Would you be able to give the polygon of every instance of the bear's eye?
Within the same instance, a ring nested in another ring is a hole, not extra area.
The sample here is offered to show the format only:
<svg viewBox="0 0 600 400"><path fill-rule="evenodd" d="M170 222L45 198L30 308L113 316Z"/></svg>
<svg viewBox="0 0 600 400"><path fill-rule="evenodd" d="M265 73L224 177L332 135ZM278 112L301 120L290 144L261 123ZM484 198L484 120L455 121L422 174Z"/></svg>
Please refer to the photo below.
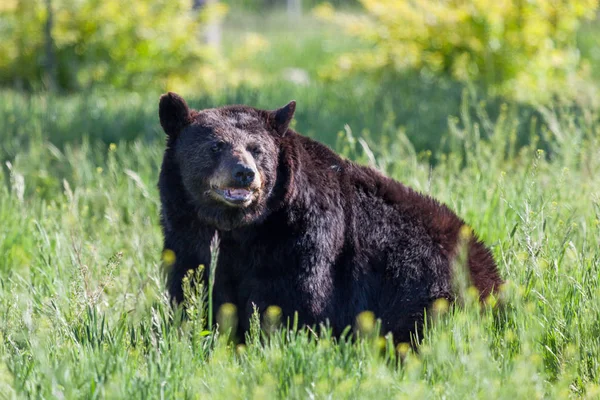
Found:
<svg viewBox="0 0 600 400"><path fill-rule="evenodd" d="M254 157L259 156L262 152L259 146L257 145L251 145L247 147L247 149Z"/></svg>
<svg viewBox="0 0 600 400"><path fill-rule="evenodd" d="M213 153L217 153L221 151L223 148L225 144L224 142L220 141L221 142L217 142L213 144L212 143L211 150Z"/></svg>

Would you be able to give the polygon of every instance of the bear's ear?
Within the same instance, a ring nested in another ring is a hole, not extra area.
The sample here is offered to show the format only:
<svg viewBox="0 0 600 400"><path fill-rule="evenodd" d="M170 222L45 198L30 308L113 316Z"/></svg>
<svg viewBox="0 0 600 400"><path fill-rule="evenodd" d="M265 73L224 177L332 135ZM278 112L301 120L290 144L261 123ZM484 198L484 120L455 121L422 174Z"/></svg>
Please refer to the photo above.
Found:
<svg viewBox="0 0 600 400"><path fill-rule="evenodd" d="M167 135L174 137L178 135L181 131L184 128L192 122L191 112L187 104L184 99L175 93L170 92L162 95L159 102L159 112L160 124Z"/></svg>
<svg viewBox="0 0 600 400"><path fill-rule="evenodd" d="M287 105L283 107L276 110L270 111L268 115L269 124L275 131L278 135L284 136L288 129L290 123L294 115L296 105L296 101L290 101Z"/></svg>

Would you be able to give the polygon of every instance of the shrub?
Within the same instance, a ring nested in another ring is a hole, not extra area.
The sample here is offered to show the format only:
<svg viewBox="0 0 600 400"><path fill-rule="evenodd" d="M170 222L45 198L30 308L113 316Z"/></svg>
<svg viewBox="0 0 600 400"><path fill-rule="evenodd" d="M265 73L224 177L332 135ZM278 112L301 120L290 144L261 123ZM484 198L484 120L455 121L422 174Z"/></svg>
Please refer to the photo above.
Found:
<svg viewBox="0 0 600 400"><path fill-rule="evenodd" d="M208 89L216 84L217 71L221 71L218 55L210 48L202 43L201 32L202 24L223 14L225 6L207 7L200 12L192 9L190 0L153 0L133 1L107 0L52 0L54 26L52 32L54 45L57 87L64 90L86 89L94 86L103 85L127 89L138 89L149 85L176 88L181 81ZM44 80L46 63L44 27L48 18L44 2L37 0L9 0L0 7L0 84L19 86L28 89L40 89L48 85Z"/></svg>
<svg viewBox="0 0 600 400"><path fill-rule="evenodd" d="M328 5L316 8L317 15L339 23L350 33L369 44L364 51L343 55L335 67L324 72L325 77L334 78L354 72L400 73L407 70L416 70L423 74L435 76L444 76L481 85L492 95L501 95L521 101L545 102L555 94L575 90L583 69L576 43L576 33L582 19L593 18L598 5L596 0L518 0L446 0L434 1L398 0L361 0L367 15L338 14Z"/></svg>

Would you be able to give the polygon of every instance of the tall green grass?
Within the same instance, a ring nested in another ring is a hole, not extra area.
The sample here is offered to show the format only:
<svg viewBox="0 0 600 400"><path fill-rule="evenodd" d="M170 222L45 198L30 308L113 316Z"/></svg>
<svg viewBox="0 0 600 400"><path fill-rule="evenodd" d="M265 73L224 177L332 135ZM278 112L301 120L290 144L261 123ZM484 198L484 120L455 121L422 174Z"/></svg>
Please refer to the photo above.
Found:
<svg viewBox="0 0 600 400"><path fill-rule="evenodd" d="M431 81L410 75L377 85L371 82L358 80L332 83L311 82L307 87L285 82L267 84L260 89L244 87L234 88L215 94L190 94L185 96L191 107L201 109L230 104L244 104L260 108L273 109L283 106L293 99L297 100L294 128L331 146L336 146L339 134L349 127L356 135L364 137L371 145L381 145L388 136L394 137L399 130L404 131L418 152L448 150L449 116L461 114L461 101L466 88L456 83L440 80ZM80 143L85 137L94 142L101 141L107 145L112 142L141 140L145 142L162 141L164 136L158 123L157 106L160 93L133 93L105 92L84 93L66 96L50 96L46 94L25 95L10 91L0 91L0 120L5 124L0 133L0 149L14 156L29 139L42 135L60 148L67 143ZM530 107L514 104L509 107L514 117L516 133L520 144L525 143L530 135L530 120L537 112ZM495 119L500 108L500 99L487 99L484 109ZM467 111L471 119L484 124L476 110L478 104L473 102Z"/></svg>
<svg viewBox="0 0 600 400"><path fill-rule="evenodd" d="M374 148L361 139L360 129L325 138L347 156L375 166L407 184L444 201L468 221L492 249L507 284L502 296L507 305L500 314L481 309L466 291L462 306L449 309L438 303L418 354L403 346L397 349L373 332L373 322L362 325L364 341L334 340L327 329L278 331L262 341L256 320L246 347L236 347L209 331L201 302L196 301L185 319L168 305L161 270L161 237L158 219L159 204L156 185L163 149L162 140L147 140L161 135L154 114L156 99L130 95L99 97L77 96L56 101L42 97L23 98L4 93L0 102L1 137L0 224L0 397L5 398L392 398L555 398L600 396L600 153L597 115L590 111L574 115L560 108L544 111L527 146L519 146L516 140L518 127L528 123L503 107L492 121L479 106L465 104L451 121L444 139L449 152L432 154L416 150L400 128L386 128ZM328 118L311 119L314 132L324 132ZM300 102L297 126L310 124ZM339 105L328 106L323 98L322 113L328 113ZM258 106L273 100L257 97ZM538 150L543 139L546 151Z"/></svg>

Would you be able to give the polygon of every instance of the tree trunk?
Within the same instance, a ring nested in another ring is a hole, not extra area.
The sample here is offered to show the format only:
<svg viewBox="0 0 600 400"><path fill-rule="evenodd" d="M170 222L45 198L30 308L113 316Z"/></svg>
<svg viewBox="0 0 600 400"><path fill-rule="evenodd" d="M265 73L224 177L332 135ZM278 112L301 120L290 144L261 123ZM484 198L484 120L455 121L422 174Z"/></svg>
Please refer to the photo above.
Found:
<svg viewBox="0 0 600 400"><path fill-rule="evenodd" d="M204 32L205 41L208 45L213 47L217 49L220 49L222 33L222 29L220 21L209 21ZM217 3L218 0L194 0L194 4L195 8L201 8L205 6L209 6L213 4Z"/></svg>
<svg viewBox="0 0 600 400"><path fill-rule="evenodd" d="M54 20L54 16L52 7L51 0L45 0L46 9L47 15L44 32L45 34L45 78L46 88L50 91L55 91L57 88L57 71L54 40L52 34Z"/></svg>
<svg viewBox="0 0 600 400"><path fill-rule="evenodd" d="M288 15L292 18L297 18L301 15L302 9L301 4L301 0L286 0L287 4L287 9Z"/></svg>

